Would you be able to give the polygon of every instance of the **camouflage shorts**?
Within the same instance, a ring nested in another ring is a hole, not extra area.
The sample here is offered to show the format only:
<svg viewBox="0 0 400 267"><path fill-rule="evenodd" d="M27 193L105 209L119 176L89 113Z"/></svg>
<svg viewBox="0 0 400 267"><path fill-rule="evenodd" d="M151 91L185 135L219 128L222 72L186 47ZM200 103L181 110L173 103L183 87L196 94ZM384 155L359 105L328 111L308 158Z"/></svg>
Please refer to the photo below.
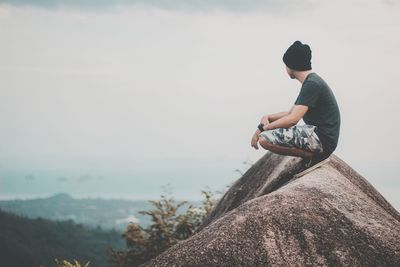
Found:
<svg viewBox="0 0 400 267"><path fill-rule="evenodd" d="M291 127L287 128L278 128L264 131L259 134L259 137L262 137L271 143L286 146L292 147L296 147L313 152L323 153L323 149L322 144L315 131L316 126L308 124L302 125L295 125Z"/></svg>

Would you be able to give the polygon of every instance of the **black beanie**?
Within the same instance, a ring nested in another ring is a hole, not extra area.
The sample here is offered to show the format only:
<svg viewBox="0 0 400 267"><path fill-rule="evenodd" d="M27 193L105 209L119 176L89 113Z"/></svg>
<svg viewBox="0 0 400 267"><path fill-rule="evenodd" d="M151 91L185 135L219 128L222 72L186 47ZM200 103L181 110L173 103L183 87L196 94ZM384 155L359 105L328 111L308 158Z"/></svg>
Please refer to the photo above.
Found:
<svg viewBox="0 0 400 267"><path fill-rule="evenodd" d="M283 56L283 60L287 67L288 67L295 70L301 71L310 70L311 68L311 50L308 44L302 44L301 42L297 40L290 46L284 54Z"/></svg>

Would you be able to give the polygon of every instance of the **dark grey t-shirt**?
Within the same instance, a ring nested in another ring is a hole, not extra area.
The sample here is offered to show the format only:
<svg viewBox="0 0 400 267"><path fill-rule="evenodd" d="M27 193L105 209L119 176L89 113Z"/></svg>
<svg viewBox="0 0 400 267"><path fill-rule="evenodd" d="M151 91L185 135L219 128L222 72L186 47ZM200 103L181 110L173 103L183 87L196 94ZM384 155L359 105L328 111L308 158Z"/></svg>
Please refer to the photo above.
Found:
<svg viewBox="0 0 400 267"><path fill-rule="evenodd" d="M338 143L340 130L340 125L341 121L339 108L335 97L332 91L325 81L320 76L314 72L311 72L306 78L303 83L299 94L294 104L297 105L305 105L309 107L309 109L303 117L303 121L307 124L309 124L317 126L315 130L323 146L323 154L328 157L336 148Z"/></svg>

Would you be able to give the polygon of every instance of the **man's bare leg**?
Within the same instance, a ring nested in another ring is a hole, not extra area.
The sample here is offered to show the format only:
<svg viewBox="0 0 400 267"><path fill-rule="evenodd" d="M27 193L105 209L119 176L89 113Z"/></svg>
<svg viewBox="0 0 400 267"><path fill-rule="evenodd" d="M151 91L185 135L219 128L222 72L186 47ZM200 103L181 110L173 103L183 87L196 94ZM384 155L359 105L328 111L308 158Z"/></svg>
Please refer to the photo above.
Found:
<svg viewBox="0 0 400 267"><path fill-rule="evenodd" d="M296 147L289 147L270 143L265 139L261 136L259 139L259 144L265 149L278 154L283 155L293 156L305 158L309 158L313 156L313 153Z"/></svg>

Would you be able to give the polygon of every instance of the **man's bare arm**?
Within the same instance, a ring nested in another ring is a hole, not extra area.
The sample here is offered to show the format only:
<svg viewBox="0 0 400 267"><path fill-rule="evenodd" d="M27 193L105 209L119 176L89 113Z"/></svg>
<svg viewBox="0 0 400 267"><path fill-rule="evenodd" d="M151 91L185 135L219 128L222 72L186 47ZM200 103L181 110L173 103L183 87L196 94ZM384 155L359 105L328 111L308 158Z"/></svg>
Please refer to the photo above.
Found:
<svg viewBox="0 0 400 267"><path fill-rule="evenodd" d="M276 121L277 120L289 114L290 113L286 111L282 111L282 112L271 114L268 115L268 118L270 122Z"/></svg>
<svg viewBox="0 0 400 267"><path fill-rule="evenodd" d="M292 126L297 124L299 120L303 118L308 109L308 106L304 105L294 105L290 113L273 122L269 124L264 127L265 130L269 130L277 128L288 128Z"/></svg>
<svg viewBox="0 0 400 267"><path fill-rule="evenodd" d="M293 107L289 110L291 111L284 111L277 113L268 115L268 118L270 122L276 121L277 120L285 116L290 114L292 111L294 107L294 104Z"/></svg>

